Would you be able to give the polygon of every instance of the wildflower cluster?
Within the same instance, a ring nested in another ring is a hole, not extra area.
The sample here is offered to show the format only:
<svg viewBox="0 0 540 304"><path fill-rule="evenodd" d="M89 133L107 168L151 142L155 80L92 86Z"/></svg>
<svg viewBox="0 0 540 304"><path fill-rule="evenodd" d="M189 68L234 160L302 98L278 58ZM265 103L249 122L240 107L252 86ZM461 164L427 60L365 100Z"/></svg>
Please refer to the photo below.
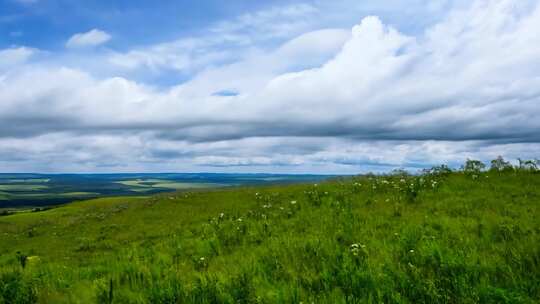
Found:
<svg viewBox="0 0 540 304"><path fill-rule="evenodd" d="M357 256L362 255L360 254L365 253L366 245L362 244L353 243L355 244L351 244L350 247L349 251L350 251L352 255Z"/></svg>
<svg viewBox="0 0 540 304"><path fill-rule="evenodd" d="M311 190L307 190L304 192L309 203L314 206L321 206L323 201L324 194L319 191L318 186L319 185L315 184Z"/></svg>

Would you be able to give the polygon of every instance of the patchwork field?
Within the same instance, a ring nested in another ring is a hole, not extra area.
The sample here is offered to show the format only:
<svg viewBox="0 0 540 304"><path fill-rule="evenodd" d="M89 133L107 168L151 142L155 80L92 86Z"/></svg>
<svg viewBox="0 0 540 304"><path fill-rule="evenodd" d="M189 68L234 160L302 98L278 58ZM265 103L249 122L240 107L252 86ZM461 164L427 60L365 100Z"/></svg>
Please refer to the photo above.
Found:
<svg viewBox="0 0 540 304"><path fill-rule="evenodd" d="M537 303L540 295L540 173L512 171L471 174L437 172L420 176L369 176L295 185L237 187L219 190L179 192L140 197L103 198L75 203L42 212L23 213L0 217L0 303L395 303Z"/></svg>
<svg viewBox="0 0 540 304"><path fill-rule="evenodd" d="M112 196L146 195L177 190L202 189L246 185L281 183L290 183L312 181L319 181L330 177L329 176L307 175L282 175L260 174L81 174L60 174L56 175L36 174L0 174L0 209L11 209L58 205L84 199Z"/></svg>
<svg viewBox="0 0 540 304"><path fill-rule="evenodd" d="M193 189L218 188L217 187L231 186L226 184L208 183L198 183L180 182L176 182L168 180L152 179L139 179L135 180L120 181L117 183L131 187L131 190L137 192L147 192L153 190L157 188L178 190Z"/></svg>
<svg viewBox="0 0 540 304"><path fill-rule="evenodd" d="M37 191L41 190L48 189L48 186L44 185L28 184L7 184L3 185L0 185L0 190L5 191L21 192L30 191Z"/></svg>

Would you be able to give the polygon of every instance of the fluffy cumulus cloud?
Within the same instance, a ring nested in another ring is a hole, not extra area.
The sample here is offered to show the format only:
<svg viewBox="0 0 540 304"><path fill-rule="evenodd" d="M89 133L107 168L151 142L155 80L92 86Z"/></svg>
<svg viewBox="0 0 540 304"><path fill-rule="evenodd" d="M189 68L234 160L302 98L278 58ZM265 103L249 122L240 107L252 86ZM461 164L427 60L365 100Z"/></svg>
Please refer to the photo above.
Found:
<svg viewBox="0 0 540 304"><path fill-rule="evenodd" d="M191 71L192 77L181 84L165 87L124 77L104 77L77 67L46 63L25 63L24 47L0 51L0 169L11 171L238 171L354 173L364 171L382 171L397 167L416 169L440 163L458 164L468 157L487 160L498 156L532 158L540 155L540 1L479 1L451 10L438 21L417 35L406 34L375 16L366 16L350 30L331 28L303 31L306 27L286 17L316 13L316 6L295 6L289 10L247 15L231 22L220 23L204 37L188 38L124 52L111 52L99 58L120 71L138 69ZM284 24L255 23L267 36L280 37L291 28L301 31L275 47L257 47L256 35L242 25L283 14ZM106 33L95 30L72 38L71 46L94 45L106 42L110 37ZM433 10L448 6L442 0ZM233 44L232 48L219 50L226 44Z"/></svg>
<svg viewBox="0 0 540 304"><path fill-rule="evenodd" d="M111 36L107 32L97 29L93 29L89 31L84 33L78 33L73 35L66 43L66 48L82 48L91 47L103 44L110 40Z"/></svg>

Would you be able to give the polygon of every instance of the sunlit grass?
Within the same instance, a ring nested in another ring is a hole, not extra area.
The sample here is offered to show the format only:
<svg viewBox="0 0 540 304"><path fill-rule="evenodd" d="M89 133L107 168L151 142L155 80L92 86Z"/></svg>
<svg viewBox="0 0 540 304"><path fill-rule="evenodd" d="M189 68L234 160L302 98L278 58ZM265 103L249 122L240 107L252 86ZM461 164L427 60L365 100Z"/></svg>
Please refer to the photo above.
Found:
<svg viewBox="0 0 540 304"><path fill-rule="evenodd" d="M511 171L471 174L445 173L416 176L405 175L360 177L317 184L239 188L183 193L177 193L135 198L119 197L79 202L51 210L0 217L0 299L7 301L61 303L332 303L535 303L540 297L540 213L540 173Z"/></svg>

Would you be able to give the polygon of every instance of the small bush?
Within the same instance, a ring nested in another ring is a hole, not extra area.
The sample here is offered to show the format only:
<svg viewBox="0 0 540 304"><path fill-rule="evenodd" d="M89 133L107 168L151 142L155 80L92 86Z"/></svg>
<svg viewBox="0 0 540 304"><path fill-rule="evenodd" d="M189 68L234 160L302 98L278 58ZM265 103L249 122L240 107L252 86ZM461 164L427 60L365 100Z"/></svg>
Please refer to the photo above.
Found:
<svg viewBox="0 0 540 304"><path fill-rule="evenodd" d="M483 170L486 168L485 164L478 160L475 160L467 159L466 163L464 164L462 168L464 173L471 175L472 174L478 174Z"/></svg>
<svg viewBox="0 0 540 304"><path fill-rule="evenodd" d="M505 161L503 157L502 156L498 156L497 158L491 161L491 166L490 171L500 172L504 172L513 171L513 167L510 163L510 162Z"/></svg>

